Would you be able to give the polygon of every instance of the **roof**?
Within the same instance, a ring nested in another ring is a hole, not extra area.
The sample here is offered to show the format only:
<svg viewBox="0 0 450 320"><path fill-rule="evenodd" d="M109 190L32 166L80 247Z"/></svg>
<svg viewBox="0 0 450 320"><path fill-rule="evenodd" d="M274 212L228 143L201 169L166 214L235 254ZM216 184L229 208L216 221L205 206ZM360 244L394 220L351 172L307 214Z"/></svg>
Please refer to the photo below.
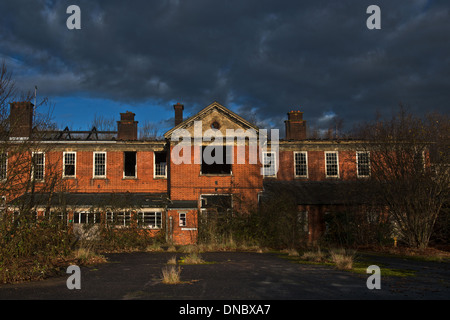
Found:
<svg viewBox="0 0 450 320"><path fill-rule="evenodd" d="M55 193L51 199L51 205L55 207L59 206L80 207L97 207L136 208L162 208L166 206L168 196L164 193L132 193L127 192L123 193ZM42 207L47 205L49 200L49 193L38 193L34 195L34 205ZM8 204L12 206L18 205L23 201L31 201L31 194L25 194L13 200L13 201Z"/></svg>
<svg viewBox="0 0 450 320"><path fill-rule="evenodd" d="M188 127L192 125L194 121L200 120L206 115L214 109L221 113L230 118L235 122L246 128L253 129L257 132L259 131L259 128L256 126L230 110L219 103L215 101L194 115L183 121L173 128L165 133L164 137L168 139L175 130Z"/></svg>
<svg viewBox="0 0 450 320"><path fill-rule="evenodd" d="M357 181L302 181L298 180L292 181L285 181L269 180L263 182L263 190L261 201L268 202L273 197L275 197L281 193L292 196L295 200L297 205L338 205L361 204L369 203L371 194L365 191L365 184Z"/></svg>

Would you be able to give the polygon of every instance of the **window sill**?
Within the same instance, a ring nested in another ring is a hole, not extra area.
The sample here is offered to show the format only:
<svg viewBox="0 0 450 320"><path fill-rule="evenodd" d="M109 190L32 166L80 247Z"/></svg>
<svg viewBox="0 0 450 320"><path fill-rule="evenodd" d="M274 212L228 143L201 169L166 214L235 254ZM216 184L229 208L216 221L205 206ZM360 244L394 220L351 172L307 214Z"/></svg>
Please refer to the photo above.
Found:
<svg viewBox="0 0 450 320"><path fill-rule="evenodd" d="M134 177L132 176L125 176L127 177L123 177L122 180L138 180L138 179L135 175Z"/></svg>

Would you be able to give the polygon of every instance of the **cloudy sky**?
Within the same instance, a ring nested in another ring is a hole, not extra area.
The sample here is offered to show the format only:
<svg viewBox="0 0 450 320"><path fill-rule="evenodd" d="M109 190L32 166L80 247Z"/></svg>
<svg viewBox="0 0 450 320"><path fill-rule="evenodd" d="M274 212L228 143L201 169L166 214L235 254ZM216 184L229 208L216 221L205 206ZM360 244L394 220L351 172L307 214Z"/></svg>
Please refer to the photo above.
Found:
<svg viewBox="0 0 450 320"><path fill-rule="evenodd" d="M184 103L186 117L216 101L263 127L284 129L285 114L291 110L302 110L309 126L326 128L335 117L343 119L346 127L352 126L355 122L374 119L376 112L388 115L402 102L418 113L435 110L448 114L450 90L450 1L414 0L346 0L342 1L258 0L157 0L54 1L50 0L1 0L0 5L0 59L4 60L21 90L33 92L36 85L38 98L48 97L54 105L53 115L60 128L88 129L95 114L119 120L119 112L134 111L139 122L149 121L159 125L163 131L173 124L173 103ZM74 4L81 8L81 30L69 30L66 25L67 7ZM373 3L381 8L381 30L369 30L365 24L370 15L365 11Z"/></svg>

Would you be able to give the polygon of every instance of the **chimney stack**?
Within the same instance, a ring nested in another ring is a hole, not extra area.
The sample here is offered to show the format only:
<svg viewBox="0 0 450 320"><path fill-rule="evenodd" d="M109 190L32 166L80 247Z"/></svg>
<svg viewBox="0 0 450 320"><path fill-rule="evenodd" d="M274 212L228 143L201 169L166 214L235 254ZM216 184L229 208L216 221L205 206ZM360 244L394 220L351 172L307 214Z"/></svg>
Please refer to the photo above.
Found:
<svg viewBox="0 0 450 320"><path fill-rule="evenodd" d="M33 109L34 105L30 102L25 101L23 102L14 102L10 103L10 138L23 139L27 139L31 137L32 130L33 116Z"/></svg>
<svg viewBox="0 0 450 320"><path fill-rule="evenodd" d="M175 126L176 126L182 122L183 122L183 115L184 105L178 103L174 105L175 115Z"/></svg>
<svg viewBox="0 0 450 320"><path fill-rule="evenodd" d="M118 134L117 139L120 140L137 140L137 121L134 121L134 118L135 114L129 111L125 112L127 113L120 113L121 119L120 121L117 121L118 127Z"/></svg>
<svg viewBox="0 0 450 320"><path fill-rule="evenodd" d="M286 135L286 140L302 140L306 139L306 121L303 120L303 112L297 111L291 111L287 114L289 119L285 121Z"/></svg>

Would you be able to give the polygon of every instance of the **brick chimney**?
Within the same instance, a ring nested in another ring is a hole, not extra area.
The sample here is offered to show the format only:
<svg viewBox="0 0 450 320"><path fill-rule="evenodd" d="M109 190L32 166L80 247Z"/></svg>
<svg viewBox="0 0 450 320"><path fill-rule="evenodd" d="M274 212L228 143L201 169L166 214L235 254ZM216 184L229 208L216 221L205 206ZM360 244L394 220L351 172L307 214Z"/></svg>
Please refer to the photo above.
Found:
<svg viewBox="0 0 450 320"><path fill-rule="evenodd" d="M121 119L120 121L117 121L118 127L118 134L117 139L120 140L137 140L137 121L134 121L135 114L132 112L128 111L125 113L120 113Z"/></svg>
<svg viewBox="0 0 450 320"><path fill-rule="evenodd" d="M33 120L33 109L34 105L30 102L23 101L25 102L14 102L10 103L10 138L15 138L22 139L31 137Z"/></svg>
<svg viewBox="0 0 450 320"><path fill-rule="evenodd" d="M303 120L303 112L297 111L291 111L287 114L289 119L285 121L286 135L286 140L302 140L306 139L306 121Z"/></svg>
<svg viewBox="0 0 450 320"><path fill-rule="evenodd" d="M176 126L182 122L183 122L183 115L184 105L178 103L174 105L175 115L175 126Z"/></svg>

